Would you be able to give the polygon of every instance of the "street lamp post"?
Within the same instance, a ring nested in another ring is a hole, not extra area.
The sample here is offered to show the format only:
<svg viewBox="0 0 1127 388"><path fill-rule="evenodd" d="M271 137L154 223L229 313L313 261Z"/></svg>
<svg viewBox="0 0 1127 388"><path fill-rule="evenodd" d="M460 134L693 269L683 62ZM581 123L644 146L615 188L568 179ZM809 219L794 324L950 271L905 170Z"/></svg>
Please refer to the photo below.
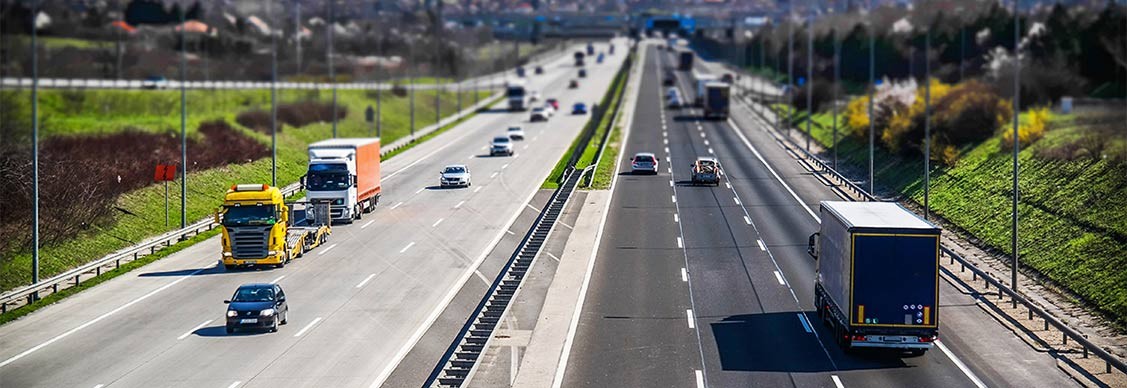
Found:
<svg viewBox="0 0 1127 388"><path fill-rule="evenodd" d="M875 195L874 190L874 186L875 128L874 105L874 92L876 87L875 74L875 26L872 19L873 9L872 10L873 2L870 0L869 5L869 69L870 81L868 86L869 94L868 108L869 134L869 191L870 195Z"/></svg>
<svg viewBox="0 0 1127 388"><path fill-rule="evenodd" d="M925 107L924 165L925 174L924 185L924 219L928 221L930 212L929 201L930 179L930 152L931 148L930 129L931 123L930 90L930 28L925 30L924 64L925 70L925 93L924 97Z"/></svg>
<svg viewBox="0 0 1127 388"><path fill-rule="evenodd" d="M812 105L813 101L812 96L814 92L813 64L813 37L814 23L813 16L808 18L807 27L808 32L807 37L807 64L806 97L807 108L806 131L805 150L809 154L812 134L811 130L811 126L813 119L813 114Z"/></svg>
<svg viewBox="0 0 1127 388"><path fill-rule="evenodd" d="M1011 287L1014 292L1019 291L1017 282L1019 262L1019 232L1018 228L1019 216L1018 212L1019 190L1019 131L1021 62L1020 37L1020 4L1018 0L1014 0L1014 61L1015 65L1014 80L1012 164L1013 168L1012 181L1012 235L1011 246L1012 252ZM1016 307L1016 298L1012 298L1012 305Z"/></svg>
<svg viewBox="0 0 1127 388"><path fill-rule="evenodd" d="M277 134L278 130L277 123L277 77L278 73L277 66L277 29L271 29L271 42L272 48L271 52L272 58L271 97L271 174L271 186L277 186ZM270 3L272 14L274 2ZM275 26L280 25L280 23L275 23ZM275 18L270 19L275 21Z"/></svg>
<svg viewBox="0 0 1127 388"><path fill-rule="evenodd" d="M39 149L38 94L38 68L37 25L38 1L33 1L31 7L31 49L32 63L31 67L32 77L31 108L32 120L32 132L33 196L32 211L33 215L32 236L33 243L32 252L32 284L39 284L40 260L39 253L40 238L39 231L39 166L38 153ZM38 299L38 292L31 296L33 300Z"/></svg>

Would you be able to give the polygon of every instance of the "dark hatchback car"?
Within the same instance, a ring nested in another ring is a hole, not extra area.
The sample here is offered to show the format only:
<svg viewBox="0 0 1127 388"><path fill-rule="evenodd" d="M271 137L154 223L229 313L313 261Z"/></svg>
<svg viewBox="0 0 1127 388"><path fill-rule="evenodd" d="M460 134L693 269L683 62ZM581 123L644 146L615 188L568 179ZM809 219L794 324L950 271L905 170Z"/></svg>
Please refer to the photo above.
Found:
<svg viewBox="0 0 1127 388"><path fill-rule="evenodd" d="M288 309L285 293L279 285L266 283L253 283L240 286L231 299L223 302L229 305L226 314L226 331L229 335L238 329L266 329L272 332L276 332L279 325L287 323Z"/></svg>

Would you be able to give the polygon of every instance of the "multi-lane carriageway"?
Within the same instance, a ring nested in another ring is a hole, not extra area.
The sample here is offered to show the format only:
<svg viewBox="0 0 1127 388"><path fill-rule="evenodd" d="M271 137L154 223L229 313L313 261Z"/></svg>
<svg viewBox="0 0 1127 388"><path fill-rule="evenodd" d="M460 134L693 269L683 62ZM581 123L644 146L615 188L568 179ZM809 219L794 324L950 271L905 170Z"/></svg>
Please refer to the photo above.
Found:
<svg viewBox="0 0 1127 388"><path fill-rule="evenodd" d="M563 387L983 387L1064 387L1077 385L1057 368L1053 359L1026 345L975 305L974 298L941 281L942 324L939 347L919 358L876 354L846 355L838 348L812 311L814 263L806 253L806 237L818 228L817 205L820 200L840 200L832 190L797 164L745 106L734 107L732 121L698 121L699 110L665 110L661 74L676 61L669 53L649 48L632 127L620 162L625 170L635 152L653 152L661 158L661 172L655 176L619 175L573 343L563 372ZM689 163L697 156L716 156L724 168L726 180L718 187L687 186ZM693 93L687 76L679 71L679 86L686 97Z"/></svg>
<svg viewBox="0 0 1127 388"><path fill-rule="evenodd" d="M384 197L375 211L354 224L337 226L328 245L280 270L225 271L216 266L219 250L218 239L209 240L0 327L0 387L295 387L379 387L389 376L466 282L490 282L496 273L483 273L483 262L498 241L513 232L512 225L576 135L589 116L573 116L565 109L546 123L527 124L527 113L507 113L498 106L384 163ZM240 283L276 282L285 287L291 308L289 323L277 333L225 335L223 303ZM531 87L561 101L561 109L579 101L591 104L600 100L625 54L608 56L605 64L587 66L589 73L576 90L566 88L577 72L566 55L545 66L545 75L530 76ZM515 157L487 157L486 144L510 125L524 125L528 139L516 143ZM442 165L466 163L474 176L472 188L436 190Z"/></svg>

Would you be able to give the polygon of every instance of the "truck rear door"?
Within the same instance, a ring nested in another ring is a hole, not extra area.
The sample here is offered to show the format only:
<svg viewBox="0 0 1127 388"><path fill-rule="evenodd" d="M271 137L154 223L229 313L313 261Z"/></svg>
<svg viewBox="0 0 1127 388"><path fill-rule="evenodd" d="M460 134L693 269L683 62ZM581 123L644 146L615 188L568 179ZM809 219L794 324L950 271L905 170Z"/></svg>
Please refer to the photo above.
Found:
<svg viewBox="0 0 1127 388"><path fill-rule="evenodd" d="M852 301L851 324L857 326L887 326L921 328L937 327L938 285L938 257L939 241L937 235L910 234L854 233L853 238Z"/></svg>

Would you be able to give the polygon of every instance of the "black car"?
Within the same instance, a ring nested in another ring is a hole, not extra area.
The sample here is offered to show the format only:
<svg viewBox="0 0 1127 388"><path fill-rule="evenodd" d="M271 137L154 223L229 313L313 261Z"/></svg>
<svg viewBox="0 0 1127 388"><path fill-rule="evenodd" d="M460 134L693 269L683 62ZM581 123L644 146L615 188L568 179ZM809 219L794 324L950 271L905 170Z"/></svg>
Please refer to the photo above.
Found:
<svg viewBox="0 0 1127 388"><path fill-rule="evenodd" d="M676 79L675 75L671 72L667 72L663 80L663 85L666 86L672 86L676 83Z"/></svg>
<svg viewBox="0 0 1127 388"><path fill-rule="evenodd" d="M540 75L544 72L542 67L540 66L536 66L534 70L534 73L538 75Z"/></svg>
<svg viewBox="0 0 1127 388"><path fill-rule="evenodd" d="M237 329L266 329L272 332L276 332L279 325L287 323L288 309L285 293L279 285L266 283L253 283L240 286L235 292L231 300L224 301L228 306L226 314L226 331L229 335Z"/></svg>
<svg viewBox="0 0 1127 388"><path fill-rule="evenodd" d="M578 74L579 77L581 78L585 78L587 75L587 73L585 69L579 69Z"/></svg>

